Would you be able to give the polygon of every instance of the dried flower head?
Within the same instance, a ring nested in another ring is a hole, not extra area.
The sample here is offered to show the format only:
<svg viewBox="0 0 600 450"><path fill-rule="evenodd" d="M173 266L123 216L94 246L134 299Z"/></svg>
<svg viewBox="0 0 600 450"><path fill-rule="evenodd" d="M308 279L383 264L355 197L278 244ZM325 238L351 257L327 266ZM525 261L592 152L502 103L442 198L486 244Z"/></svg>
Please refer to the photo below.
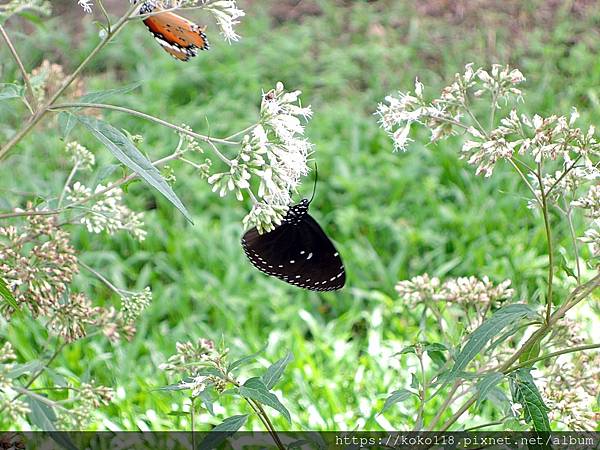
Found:
<svg viewBox="0 0 600 450"><path fill-rule="evenodd" d="M510 299L514 293L509 287L512 281L506 280L496 286L486 277L479 279L475 277L461 277L447 280L442 282L436 277L430 277L427 273L407 280L401 281L396 285L396 290L409 307L429 301L439 301L463 305L485 306Z"/></svg>
<svg viewBox="0 0 600 450"><path fill-rule="evenodd" d="M56 216L29 216L24 227L20 229L13 226L0 227L0 271L19 304L27 305L34 316L41 315L48 315L61 301L78 269L75 251L69 240L69 234L60 228ZM10 310L4 312L10 315Z"/></svg>

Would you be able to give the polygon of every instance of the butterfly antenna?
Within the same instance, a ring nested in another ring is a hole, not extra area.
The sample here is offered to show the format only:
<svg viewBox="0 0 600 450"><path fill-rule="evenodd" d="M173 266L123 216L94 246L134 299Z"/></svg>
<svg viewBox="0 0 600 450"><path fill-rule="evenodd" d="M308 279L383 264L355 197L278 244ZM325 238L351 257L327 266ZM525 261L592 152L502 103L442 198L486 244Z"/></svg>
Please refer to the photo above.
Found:
<svg viewBox="0 0 600 450"><path fill-rule="evenodd" d="M313 191L312 195L309 201L309 205L311 203L314 198L316 192L316 188L318 179L318 169L316 161L315 163L315 178L314 182Z"/></svg>

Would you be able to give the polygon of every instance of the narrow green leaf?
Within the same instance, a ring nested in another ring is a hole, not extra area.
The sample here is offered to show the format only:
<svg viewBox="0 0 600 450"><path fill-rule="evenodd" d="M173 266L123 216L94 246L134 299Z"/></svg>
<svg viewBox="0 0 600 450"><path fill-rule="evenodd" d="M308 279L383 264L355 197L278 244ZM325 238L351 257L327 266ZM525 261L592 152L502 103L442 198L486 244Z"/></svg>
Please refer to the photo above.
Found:
<svg viewBox="0 0 600 450"><path fill-rule="evenodd" d="M523 416L526 422L532 424L532 431L551 431L550 425L547 413L549 409L545 404L530 372L530 369L523 368L515 371L511 374L511 391L514 403L520 403L523 407Z"/></svg>
<svg viewBox="0 0 600 450"><path fill-rule="evenodd" d="M51 406L32 396L27 395L25 400L28 404L30 411L28 415L30 422L42 431L46 431L49 436L59 445L66 450L78 450L78 449L67 434L56 431L55 423L58 419L54 410Z"/></svg>
<svg viewBox="0 0 600 450"><path fill-rule="evenodd" d="M31 412L28 415L31 423L41 430L44 431L55 431L56 429L55 424L57 417L52 407L30 395L25 398Z"/></svg>
<svg viewBox="0 0 600 450"><path fill-rule="evenodd" d="M204 407L210 414L214 416L215 415L213 407L213 397L211 393L212 387L207 387L199 393L199 397Z"/></svg>
<svg viewBox="0 0 600 450"><path fill-rule="evenodd" d="M213 428L209 434L205 438L198 446L198 450L211 450L218 447L230 436L234 434L247 422L248 415L236 415L226 419L220 424Z"/></svg>
<svg viewBox="0 0 600 450"><path fill-rule="evenodd" d="M492 372L487 374L476 384L476 388L478 393L477 406L480 406L483 401L488 398L490 391L500 383L504 377L503 373L496 372Z"/></svg>
<svg viewBox="0 0 600 450"><path fill-rule="evenodd" d="M9 289L8 286L2 277L0 277L0 296L16 311L21 311L21 310L15 298L12 293Z"/></svg>
<svg viewBox="0 0 600 450"><path fill-rule="evenodd" d="M67 139L77 122L77 116L72 113L68 111L61 111L58 115L58 125L61 136L63 140Z"/></svg>
<svg viewBox="0 0 600 450"><path fill-rule="evenodd" d="M530 360L537 358L540 354L541 349L540 348L540 344L541 338L537 340L524 351L521 355L519 359L519 363L524 363Z"/></svg>
<svg viewBox="0 0 600 450"><path fill-rule="evenodd" d="M451 377L455 376L466 368L470 361L482 351L489 341L509 325L513 324L528 316L533 316L535 313L531 307L525 304L511 304L500 309L491 317L470 334L465 345L457 356L453 367L450 373Z"/></svg>
<svg viewBox="0 0 600 450"><path fill-rule="evenodd" d="M286 418L289 423L291 423L290 413L274 394L269 391L261 379L257 377L254 377L247 380L239 389L239 394L245 397L256 401L272 408L278 411Z"/></svg>
<svg viewBox="0 0 600 450"><path fill-rule="evenodd" d="M412 392L405 389L401 389L392 392L388 397L385 402L383 407L379 414L382 414L392 406L397 403L405 401L413 395L417 395Z"/></svg>
<svg viewBox="0 0 600 450"><path fill-rule="evenodd" d="M105 90L101 91L92 92L84 95L77 99L77 103L98 103L112 96L123 95L128 93L138 88L141 84L140 82L136 82L129 85L118 88Z"/></svg>
<svg viewBox="0 0 600 450"><path fill-rule="evenodd" d="M264 351L266 347L264 347L252 354L241 358L229 364L227 371L229 372L248 363L253 360L260 354Z"/></svg>
<svg viewBox="0 0 600 450"><path fill-rule="evenodd" d="M7 376L12 379L17 378L25 374L33 373L39 370L44 367L44 363L38 360L33 360L23 364L13 364L10 371L8 371Z"/></svg>
<svg viewBox="0 0 600 450"><path fill-rule="evenodd" d="M169 185L162 177L159 172L152 164L150 160L143 155L123 133L104 121L88 116L77 116L78 121L85 126L98 140L104 144L107 148L117 159L136 173L149 184L156 189L168 200L192 223L191 217L186 209Z"/></svg>
<svg viewBox="0 0 600 450"><path fill-rule="evenodd" d="M288 352L285 357L279 360L268 368L266 372L262 377L262 380L269 391L274 387L281 377L286 367L294 358L292 353Z"/></svg>

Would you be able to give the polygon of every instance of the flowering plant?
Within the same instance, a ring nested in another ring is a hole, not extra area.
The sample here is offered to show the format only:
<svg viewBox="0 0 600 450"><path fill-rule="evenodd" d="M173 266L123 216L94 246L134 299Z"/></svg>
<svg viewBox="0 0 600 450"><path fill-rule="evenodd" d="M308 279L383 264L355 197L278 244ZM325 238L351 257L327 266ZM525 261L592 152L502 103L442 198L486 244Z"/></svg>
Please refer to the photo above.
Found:
<svg viewBox="0 0 600 450"><path fill-rule="evenodd" d="M134 211L126 202L127 185L139 178L158 191L191 221L191 216L172 188L177 178L167 163L179 160L195 170L220 197L232 192L241 201L248 200L253 204L243 223L267 232L280 222L301 180L308 172L307 161L313 147L304 136L304 122L311 118L311 108L300 105L300 91L286 91L281 82L263 95L257 121L223 139L201 134L186 125L177 125L137 110L102 102L105 98L129 92L131 87L88 93L81 73L91 60L129 24L140 20L139 11L146 2L132 1L127 11L116 22L111 19L101 0L77 2L87 14L98 8L105 18L98 44L72 73L66 74L60 65L44 61L41 66L30 71L26 69L3 23L24 10L49 14L50 2L14 0L0 7L0 35L8 47L22 78L21 82L1 85L2 99L17 99L24 105L22 126L0 148L0 162L16 150L24 137L34 132L47 115L56 118L50 124L60 129L66 141L62 158L69 162L62 189L49 195L16 200L11 209L0 212L0 309L4 318L1 329L27 314L49 334L48 347L55 343L55 350L46 358L47 349L39 349L40 365L20 361L10 341L4 342L0 354L0 424L7 420L11 427L31 421L36 426L47 429L49 420L53 427L84 428L92 421L96 408L111 401L112 391L86 380L71 379L59 385L41 382L55 359L71 343L95 334L103 334L112 342L131 339L136 332L135 321L151 303L152 293L149 287L134 291L119 287L99 270L85 263L76 246L71 233L82 226L88 233L110 235L124 233L141 242L147 237L143 213ZM102 119L99 111L116 111L138 117L173 130L177 142L170 154L151 160L143 151L144 137L121 131ZM144 16L185 8L206 10L212 15L225 40L231 42L240 40L235 28L244 13L233 0L170 1L152 2L156 9ZM93 300L75 287L75 277L84 274L99 280L120 299L120 307L94 305ZM77 124L86 130L122 164L123 176L114 177L115 170L97 166L99 147L85 146L71 137ZM56 410L41 421L39 411ZM67 393L68 399L58 400Z"/></svg>
<svg viewBox="0 0 600 450"><path fill-rule="evenodd" d="M593 125L584 130L576 126L579 115L574 108L568 116L533 116L519 112L519 104L525 101L520 85L526 80L518 69L495 65L488 71L470 64L436 98L427 101L423 84L416 80L414 91L387 96L377 109L380 125L390 135L396 150L407 151L413 125L422 125L430 131L430 141L435 142L460 133L465 139L459 156L475 167L475 174L490 177L501 163L507 163L531 193L526 206L540 217L547 243L547 274L540 306L534 299L518 299L509 279L496 284L486 278L464 277L446 280L423 274L398 283L396 289L404 305L413 308L421 305L433 318L442 342L417 342L402 353L416 355L420 374L411 388L394 391L383 408L416 397L420 408L414 429L449 430L470 408L490 399L500 412L499 420L476 428L501 425L514 429L550 430L552 425L578 430L593 429L596 425L593 410L597 395L597 383L585 383L585 377L599 378L600 355L583 353L600 347L599 343L585 343L589 318L582 316L576 321L565 316L593 294L600 285L597 259L600 255L599 210L600 146ZM558 276L556 233L561 222L566 226L571 251L562 255L564 276ZM435 417L427 425L423 421L424 404L442 392L446 395ZM587 229L578 237L573 216L585 221ZM455 409L456 401L463 397L468 399ZM555 293L570 291L563 299Z"/></svg>

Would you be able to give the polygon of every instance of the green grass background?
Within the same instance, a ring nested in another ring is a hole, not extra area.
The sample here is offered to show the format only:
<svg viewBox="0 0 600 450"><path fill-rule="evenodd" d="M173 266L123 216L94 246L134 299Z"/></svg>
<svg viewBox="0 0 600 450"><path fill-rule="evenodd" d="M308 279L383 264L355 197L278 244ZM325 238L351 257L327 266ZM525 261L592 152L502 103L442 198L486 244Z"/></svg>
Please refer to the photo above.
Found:
<svg viewBox="0 0 600 450"><path fill-rule="evenodd" d="M185 396L153 390L173 381L157 368L175 349L175 342L205 337L225 341L233 357L247 355L266 345L266 351L243 373L250 376L291 350L296 357L276 389L293 416L292 426L273 411L273 422L280 429L360 429L405 428L413 424L416 404L406 402L377 418L387 392L408 386L415 362L392 356L417 336L420 311L406 309L396 298L393 285L399 280L426 272L438 276L488 276L497 283L510 277L519 297L535 304L543 284L546 261L542 219L526 208L527 192L507 166L500 165L491 179L480 178L459 158L460 136L431 146L425 132L416 131L408 153L393 153L391 141L378 126L372 112L387 93L410 89L418 76L432 97L469 61L477 64L508 63L520 68L527 78L525 111L547 114L569 114L571 106L578 106L584 122L593 122L599 113L600 57L596 10L576 17L566 6L544 15L545 1L519 2L517 18L487 3L465 18L427 13L405 1L351 2L317 1L321 14L280 22L271 14L274 1L239 2L247 14L239 28L242 40L230 46L218 38L214 23L208 22L212 49L183 65L164 54L141 24L133 23L94 61L86 73L87 90L102 90L140 81L141 88L111 102L139 109L174 123L187 123L199 132L224 137L256 120L261 94L280 80L290 89L302 89L302 102L311 104L315 113L306 130L315 146L320 178L311 212L335 241L348 269L347 287L339 293L311 294L262 275L248 263L239 244L247 204L214 195L204 181L182 164L172 164L178 177L174 189L195 218L193 227L147 185L133 184L126 195L129 204L140 211L155 201L158 208L146 211L148 238L140 244L125 235L94 235L73 227L74 238L84 261L124 288L152 287L155 301L140 319L135 340L114 346L99 336L69 346L54 365L57 376L77 375L117 389L116 403L100 410L91 428L172 430L189 428L188 419L168 414L180 408ZM62 187L68 166L59 135L48 127L25 139L0 168L1 185L52 197ZM45 58L73 68L97 42L97 32L88 20L82 32L64 32L67 21L83 21L78 10L44 21L29 34L9 25L27 67L35 67ZM144 136L143 150L154 159L170 153L178 139L170 130L121 114L104 115L113 125ZM21 360L36 359L47 338L45 330L25 322L2 327L4 336L16 345ZM80 276L77 283L97 304L118 305L118 299L99 282ZM226 397L219 402L217 419L202 413L200 429L245 409L244 405ZM21 108L1 110L0 135L4 140L19 123ZM104 150L81 128L72 135L92 149L101 163L114 163ZM466 426L484 422L495 414L487 404L461 421ZM2 78L9 81L18 77L5 48L0 48ZM425 423L436 414L440 399L427 405ZM4 193L0 203L4 210L16 204L16 198ZM313 185L308 179L301 190L307 196ZM261 428L254 418L247 427Z"/></svg>

